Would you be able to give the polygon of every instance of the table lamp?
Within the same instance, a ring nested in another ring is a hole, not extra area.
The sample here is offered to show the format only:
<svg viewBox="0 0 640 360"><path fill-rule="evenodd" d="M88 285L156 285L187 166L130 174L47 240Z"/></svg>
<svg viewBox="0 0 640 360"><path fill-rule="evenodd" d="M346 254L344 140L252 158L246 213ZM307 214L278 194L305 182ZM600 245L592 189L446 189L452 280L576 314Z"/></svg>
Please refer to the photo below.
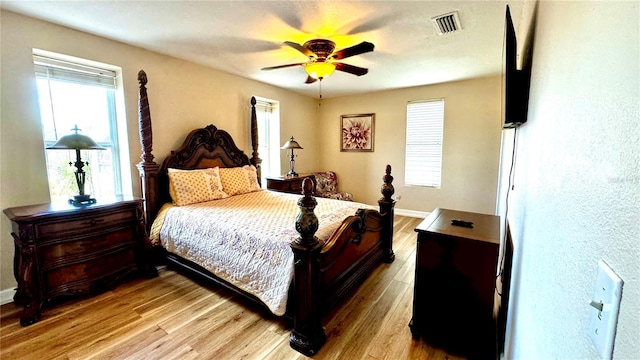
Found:
<svg viewBox="0 0 640 360"><path fill-rule="evenodd" d="M76 159L75 163L69 162L69 165L75 165L76 171L74 172L77 185L80 193L69 200L69 203L77 206L82 205L86 205L96 203L96 198L91 198L89 194L85 194L85 180L86 174L83 170L84 165L89 163L81 161L81 155L80 150L102 150L106 149L102 147L89 137L78 133L80 130L76 125L72 130L76 133L63 136L53 145L45 149L76 150Z"/></svg>
<svg viewBox="0 0 640 360"><path fill-rule="evenodd" d="M291 150L290 159L290 169L289 173L287 173L286 177L297 177L298 175L299 174L294 171L295 160L294 159L294 149L303 149L299 144L294 138L292 135L291 138L280 148L286 150L290 149Z"/></svg>

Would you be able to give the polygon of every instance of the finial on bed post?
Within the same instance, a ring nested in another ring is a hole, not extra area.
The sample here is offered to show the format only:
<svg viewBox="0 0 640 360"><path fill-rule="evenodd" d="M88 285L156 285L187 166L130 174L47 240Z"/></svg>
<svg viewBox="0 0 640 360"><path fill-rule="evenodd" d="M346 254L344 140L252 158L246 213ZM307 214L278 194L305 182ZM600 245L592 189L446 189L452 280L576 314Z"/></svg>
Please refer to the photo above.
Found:
<svg viewBox="0 0 640 360"><path fill-rule="evenodd" d="M153 218L157 209L157 177L159 170L159 165L153 161L154 157L152 150L153 146L151 120L149 105L146 88L147 80L147 74L141 69L138 74L139 90L138 108L139 132L142 149L141 162L137 164L140 177L141 189L144 200L144 210L147 229L149 229Z"/></svg>
<svg viewBox="0 0 640 360"><path fill-rule="evenodd" d="M396 201L392 197L395 191L393 184L393 177L391 174L391 166L387 163L385 172L385 176L383 176L383 183L381 190L383 197L379 199L378 204L379 202L380 213L383 217L383 230L381 234L382 238L382 245L384 253L382 260L387 263L390 263L394 261L395 257L393 250L393 236L394 214L394 209Z"/></svg>
<svg viewBox="0 0 640 360"><path fill-rule="evenodd" d="M152 133L150 112L146 88L147 80L147 74L141 69L138 74L139 90L138 108L139 112L138 116L139 124L140 139L143 153L142 152L141 159L145 162L151 161L155 158L152 153Z"/></svg>
<svg viewBox="0 0 640 360"><path fill-rule="evenodd" d="M261 163L262 161L259 157L258 149L259 145L258 139L259 139L256 110L255 105L256 107L257 100L252 95L251 100L251 130L252 154L251 163L256 167L257 171L257 178L260 183L261 179Z"/></svg>
<svg viewBox="0 0 640 360"><path fill-rule="evenodd" d="M297 204L300 208L300 212L296 219L296 229L300 235L291 245L294 255L294 284L295 294L292 303L294 308L293 312L294 325L290 337L290 347L308 356L316 354L327 338L321 324L320 305L319 301L321 297L318 291L320 282L319 261L320 251L323 245L315 236L318 226L318 219L314 212L317 202L312 195L313 183L310 179L304 179L302 184L304 196L298 200Z"/></svg>

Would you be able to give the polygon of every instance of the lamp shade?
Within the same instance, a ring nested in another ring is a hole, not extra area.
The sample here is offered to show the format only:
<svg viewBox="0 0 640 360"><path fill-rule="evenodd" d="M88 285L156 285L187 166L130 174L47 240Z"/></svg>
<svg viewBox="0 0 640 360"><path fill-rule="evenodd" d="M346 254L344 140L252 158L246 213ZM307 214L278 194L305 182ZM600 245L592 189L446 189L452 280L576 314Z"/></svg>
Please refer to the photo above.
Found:
<svg viewBox="0 0 640 360"><path fill-rule="evenodd" d="M87 150L104 150L105 148L100 146L93 140L89 137L81 134L76 133L63 136L53 145L46 149L63 149L70 150L68 149Z"/></svg>
<svg viewBox="0 0 640 360"><path fill-rule="evenodd" d="M73 129L74 133L62 137L53 145L45 149L75 150L76 154L76 159L75 163L70 162L69 165L73 165L77 168L74 173L77 186L80 193L68 201L74 205L79 206L92 204L96 203L96 199L90 197L90 195L85 193L86 173L82 168L89 163L81 160L81 150L102 150L106 149L100 146L96 142L86 135L78 134L79 130L76 125Z"/></svg>
<svg viewBox="0 0 640 360"><path fill-rule="evenodd" d="M327 77L331 75L334 71L336 67L334 63L327 62L321 61L323 62L313 62L306 65L304 67L308 75L316 79L322 79Z"/></svg>
<svg viewBox="0 0 640 360"><path fill-rule="evenodd" d="M293 136L280 148L283 149L303 149L299 144L294 138Z"/></svg>

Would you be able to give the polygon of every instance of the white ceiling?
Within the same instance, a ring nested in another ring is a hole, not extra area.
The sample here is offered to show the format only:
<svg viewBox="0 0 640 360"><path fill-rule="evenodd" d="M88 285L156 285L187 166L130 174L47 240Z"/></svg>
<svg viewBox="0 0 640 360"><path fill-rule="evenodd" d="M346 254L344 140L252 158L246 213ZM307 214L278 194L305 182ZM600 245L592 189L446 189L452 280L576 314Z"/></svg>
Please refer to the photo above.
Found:
<svg viewBox="0 0 640 360"><path fill-rule="evenodd" d="M502 54L505 8L508 2L516 28L533 2L524 0L510 1L296 1L25 1L1 0L0 6L4 9L197 63L314 97L318 96L318 83L304 84L306 74L301 66L262 72L263 67L306 61L306 57L294 49L281 44L285 39L301 44L312 38L327 38L335 41L337 50L368 41L375 44L375 51L344 59L345 63L368 68L369 74L359 77L337 71L322 82L322 96L326 98L373 91L445 82L500 74L502 70ZM451 34L438 35L431 18L453 11L458 12L462 30Z"/></svg>

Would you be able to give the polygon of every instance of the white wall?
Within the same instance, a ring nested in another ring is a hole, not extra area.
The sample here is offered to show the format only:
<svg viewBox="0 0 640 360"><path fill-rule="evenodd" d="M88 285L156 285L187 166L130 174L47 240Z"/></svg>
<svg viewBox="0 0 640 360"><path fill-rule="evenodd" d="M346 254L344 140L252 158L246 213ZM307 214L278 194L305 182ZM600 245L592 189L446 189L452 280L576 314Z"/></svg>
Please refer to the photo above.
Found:
<svg viewBox="0 0 640 360"><path fill-rule="evenodd" d="M598 356L587 335L590 307L588 303L593 294L598 260L604 259L624 281L622 300L614 352L614 359L640 359L640 111L639 2L579 2L541 1L539 5L533 53L533 70L528 122L517 131L517 156L514 187L510 195L509 218L516 249L512 290L510 329L511 334L506 357L526 359L594 359Z"/></svg>

